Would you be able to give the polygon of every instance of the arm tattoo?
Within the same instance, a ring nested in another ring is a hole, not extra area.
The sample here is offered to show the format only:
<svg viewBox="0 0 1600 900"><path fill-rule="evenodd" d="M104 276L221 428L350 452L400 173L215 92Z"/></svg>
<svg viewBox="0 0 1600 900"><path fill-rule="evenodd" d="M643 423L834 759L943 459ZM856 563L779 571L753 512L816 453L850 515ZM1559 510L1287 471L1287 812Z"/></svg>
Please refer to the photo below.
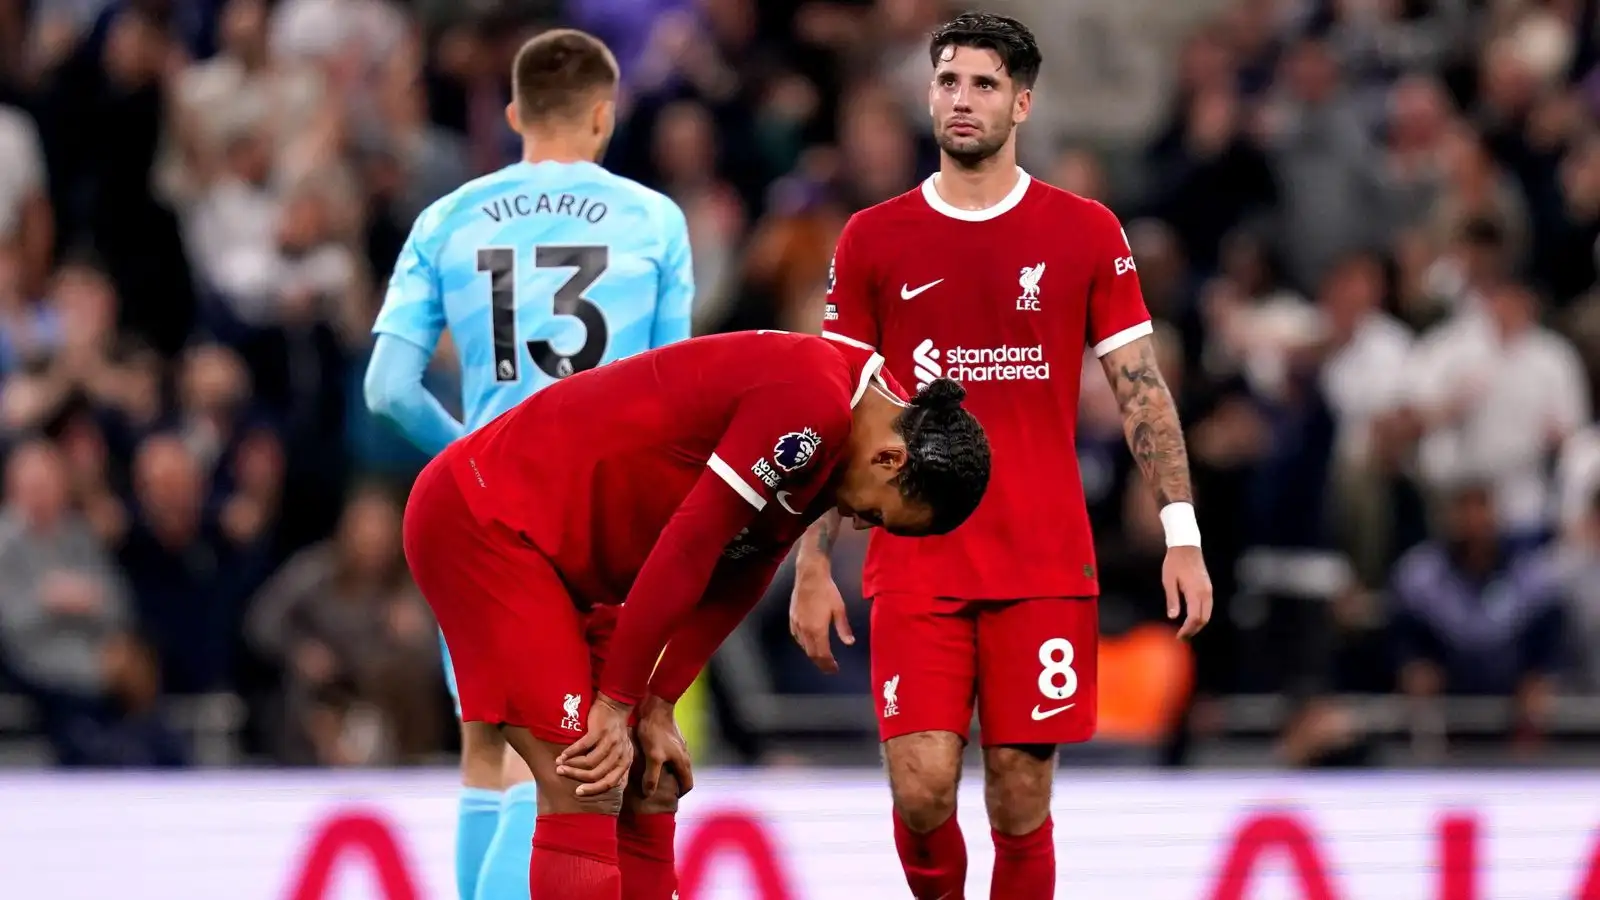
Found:
<svg viewBox="0 0 1600 900"><path fill-rule="evenodd" d="M826 555L830 555L836 539L839 520L837 516L829 514L822 517L817 524L817 546L820 552Z"/></svg>
<svg viewBox="0 0 1600 900"><path fill-rule="evenodd" d="M827 563L830 559L831 553L843 519L837 510L830 510L808 527L804 536L799 543L799 561L803 562L811 560Z"/></svg>
<svg viewBox="0 0 1600 900"><path fill-rule="evenodd" d="M1127 442L1141 473L1154 490L1159 505L1192 501L1192 489L1184 437L1173 398L1159 371L1151 338L1142 338L1105 355L1102 363L1122 411Z"/></svg>

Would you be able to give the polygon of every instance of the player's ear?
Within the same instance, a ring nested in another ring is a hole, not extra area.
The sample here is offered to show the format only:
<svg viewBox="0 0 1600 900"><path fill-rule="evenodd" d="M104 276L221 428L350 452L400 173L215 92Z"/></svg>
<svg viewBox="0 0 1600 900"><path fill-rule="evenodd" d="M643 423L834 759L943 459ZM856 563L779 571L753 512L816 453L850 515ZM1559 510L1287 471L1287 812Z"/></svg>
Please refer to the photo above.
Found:
<svg viewBox="0 0 1600 900"><path fill-rule="evenodd" d="M515 100L513 100L507 104L505 112L507 121L510 127L515 133L522 133L522 124L518 106Z"/></svg>
<svg viewBox="0 0 1600 900"><path fill-rule="evenodd" d="M616 98L607 96L596 104L593 114L592 129L594 134L599 137L609 137L612 133L615 126L616 112Z"/></svg>
<svg viewBox="0 0 1600 900"><path fill-rule="evenodd" d="M1013 120L1015 124L1020 124L1028 119L1031 111L1031 88L1023 88L1018 91L1014 101L1013 114Z"/></svg>
<svg viewBox="0 0 1600 900"><path fill-rule="evenodd" d="M892 476L898 473L906 464L908 458L906 448L903 444L898 443L882 447L873 454L871 462L874 467L885 470L888 475Z"/></svg>

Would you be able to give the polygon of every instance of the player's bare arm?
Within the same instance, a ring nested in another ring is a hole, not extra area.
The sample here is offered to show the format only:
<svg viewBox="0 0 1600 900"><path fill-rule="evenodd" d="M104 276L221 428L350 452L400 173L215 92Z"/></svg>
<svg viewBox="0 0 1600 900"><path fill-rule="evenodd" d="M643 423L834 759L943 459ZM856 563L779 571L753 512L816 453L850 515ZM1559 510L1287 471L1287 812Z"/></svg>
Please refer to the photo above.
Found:
<svg viewBox="0 0 1600 900"><path fill-rule="evenodd" d="M1154 489L1159 506L1178 502L1192 502L1193 496L1185 443L1174 400L1159 370L1152 337L1141 337L1102 356L1101 363L1113 389L1124 417L1124 429L1128 445L1145 480Z"/></svg>
<svg viewBox="0 0 1600 900"><path fill-rule="evenodd" d="M1200 548L1199 530L1194 517L1192 485L1184 437L1175 402L1159 370L1152 336L1143 336L1104 354L1100 360L1122 411L1127 444L1145 480L1155 492L1169 548L1163 568L1169 618L1176 619L1181 612L1180 597L1187 602L1187 614L1178 636L1192 638L1209 620L1212 607L1212 587Z"/></svg>
<svg viewBox="0 0 1600 900"><path fill-rule="evenodd" d="M809 527L799 543L796 566L796 580L791 599L790 618L790 633L814 663L825 673L836 674L839 666L831 651L830 626L837 631L841 641L848 646L855 643L842 596L832 578L831 553L844 519L837 510L827 513Z"/></svg>
<svg viewBox="0 0 1600 900"><path fill-rule="evenodd" d="M641 704L635 734L642 766L636 766L639 791L645 801L654 800L664 780L675 783L675 789L660 799L674 803L693 788L692 760L675 718L675 703L650 694Z"/></svg>

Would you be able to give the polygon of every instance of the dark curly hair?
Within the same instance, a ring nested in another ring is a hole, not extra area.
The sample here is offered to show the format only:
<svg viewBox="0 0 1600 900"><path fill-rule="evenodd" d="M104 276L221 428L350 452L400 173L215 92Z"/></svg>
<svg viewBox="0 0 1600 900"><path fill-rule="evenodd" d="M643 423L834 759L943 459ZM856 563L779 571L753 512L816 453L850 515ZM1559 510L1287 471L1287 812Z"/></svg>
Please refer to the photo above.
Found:
<svg viewBox="0 0 1600 900"><path fill-rule="evenodd" d="M907 446L907 460L896 479L901 493L908 501L926 504L932 510L931 534L945 534L955 529L971 515L983 497L989 481L991 461L989 443L980 422L960 404L967 393L959 383L947 378L939 378L926 385L894 422L894 427Z"/></svg>
<svg viewBox="0 0 1600 900"><path fill-rule="evenodd" d="M1013 18L996 14L969 11L962 13L933 32L929 46L930 60L936 68L947 48L956 47L987 49L998 54L1007 73L1020 88L1032 88L1037 78L1043 60L1035 36L1024 24Z"/></svg>

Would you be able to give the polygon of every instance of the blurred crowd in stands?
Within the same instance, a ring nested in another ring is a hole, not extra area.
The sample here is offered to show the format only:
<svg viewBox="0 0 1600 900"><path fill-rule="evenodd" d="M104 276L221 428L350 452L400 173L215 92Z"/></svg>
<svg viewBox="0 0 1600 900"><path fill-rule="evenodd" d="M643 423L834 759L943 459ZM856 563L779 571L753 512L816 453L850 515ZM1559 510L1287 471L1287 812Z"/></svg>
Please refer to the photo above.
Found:
<svg viewBox="0 0 1600 900"><path fill-rule="evenodd" d="M832 243L849 213L909 189L938 164L926 126L927 32L953 9L929 0L0 0L0 433L6 461L0 524L0 681L66 765L186 765L193 743L169 712L186 697L242 697L244 753L282 764L388 764L427 758L453 738L429 612L407 577L397 534L406 485L423 460L360 403L369 326L410 221L432 199L519 156L503 118L511 54L534 29L562 22L592 30L616 48L626 82L622 122L606 165L670 193L688 214L699 286L697 332L773 327L815 331ZM1036 176L1108 203L1123 219L1186 424L1219 614L1194 649L1194 691L1176 735L1208 734L1207 697L1279 692L1293 701L1283 751L1295 763L1333 759L1360 740L1334 694L1483 695L1513 699L1512 747L1536 751L1558 693L1600 693L1600 434L1591 400L1600 377L1600 2L1569 0L1012 0L990 4L1038 30L1046 60L1022 156ZM1162 528L1128 458L1114 401L1094 365L1086 370L1079 456L1100 544L1107 642L1161 619ZM748 632L775 691L867 696L865 642L844 652L845 675L824 680L788 642L783 579ZM454 361L446 344L432 373L434 390L455 403ZM743 687L724 671L721 695Z"/></svg>

